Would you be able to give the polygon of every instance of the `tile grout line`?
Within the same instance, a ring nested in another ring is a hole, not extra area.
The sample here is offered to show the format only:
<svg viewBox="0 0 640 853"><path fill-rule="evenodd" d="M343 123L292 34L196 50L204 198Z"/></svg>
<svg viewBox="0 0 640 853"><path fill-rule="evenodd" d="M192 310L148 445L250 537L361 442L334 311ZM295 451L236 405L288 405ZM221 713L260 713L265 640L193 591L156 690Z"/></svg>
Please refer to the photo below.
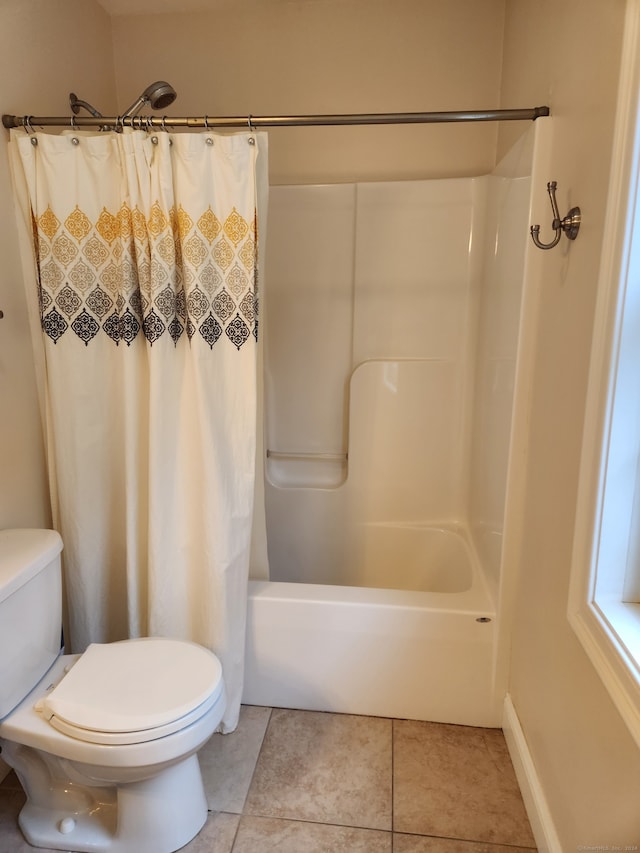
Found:
<svg viewBox="0 0 640 853"><path fill-rule="evenodd" d="M407 835L416 838L422 838L431 839L435 841L455 842L470 845L482 845L486 847L490 847L501 848L505 847L520 851L531 851L531 853L538 853L538 848L525 846L502 841L489 841L482 839L476 839L462 838L458 836L426 834L406 831L400 832L393 832L392 835Z"/></svg>
<svg viewBox="0 0 640 853"><path fill-rule="evenodd" d="M229 853L233 853L238 837L242 820L245 814L245 809L247 800L254 778L259 759L262 752L267 733L271 720L273 712L273 707L270 707L266 724L254 766L252 772L250 781L246 791L240 812L238 815L238 821Z"/></svg>
<svg viewBox="0 0 640 853"><path fill-rule="evenodd" d="M245 814L246 803L253 783L256 771L264 746L267 735L271 722L274 708L270 707L267 721L253 768L250 781L245 794L240 813L240 818L242 818Z"/></svg>
<svg viewBox="0 0 640 853"><path fill-rule="evenodd" d="M325 826L333 828L352 830L382 834L392 835L392 830L381 829L362 825L336 822L330 822L302 817L301 818L282 816L275 816L268 814L247 814L246 818L254 818L258 820L270 820L285 823L320 826ZM233 816L243 817L236 813L223 811L218 813ZM418 835L417 837L423 837Z"/></svg>
<svg viewBox="0 0 640 853"><path fill-rule="evenodd" d="M394 798L395 788L395 737L396 721L392 717L391 722L391 853L394 853L395 843L394 837L395 831L395 802Z"/></svg>
<svg viewBox="0 0 640 853"><path fill-rule="evenodd" d="M233 837L231 845L229 849L229 853L233 853L235 847L239 832L242 815L238 815L238 820Z"/></svg>

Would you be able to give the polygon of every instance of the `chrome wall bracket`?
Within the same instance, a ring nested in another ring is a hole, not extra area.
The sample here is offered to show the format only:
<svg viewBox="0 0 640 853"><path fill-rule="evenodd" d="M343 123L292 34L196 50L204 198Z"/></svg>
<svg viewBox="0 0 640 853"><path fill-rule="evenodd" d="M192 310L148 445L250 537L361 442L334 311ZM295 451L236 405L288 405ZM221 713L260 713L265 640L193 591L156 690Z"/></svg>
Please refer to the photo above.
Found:
<svg viewBox="0 0 640 853"><path fill-rule="evenodd" d="M568 239L575 240L579 232L581 221L581 211L579 207L572 207L564 218L560 218L556 200L555 192L557 187L557 182L553 181L546 184L551 204L553 216L552 228L554 229L555 233L554 239L549 243L544 243L539 240L540 225L534 225L530 227L531 236L535 245L539 248L545 250L552 249L558 244L563 233L565 233Z"/></svg>

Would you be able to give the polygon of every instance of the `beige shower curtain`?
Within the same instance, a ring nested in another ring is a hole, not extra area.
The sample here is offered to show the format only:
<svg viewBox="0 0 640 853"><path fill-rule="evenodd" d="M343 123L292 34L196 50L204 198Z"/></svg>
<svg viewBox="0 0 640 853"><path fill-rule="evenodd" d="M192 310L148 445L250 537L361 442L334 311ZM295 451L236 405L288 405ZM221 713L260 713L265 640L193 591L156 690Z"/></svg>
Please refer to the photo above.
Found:
<svg viewBox="0 0 640 853"><path fill-rule="evenodd" d="M36 351L42 395L55 527L63 536L65 581L68 607L66 646L81 652L88 644L151 634L187 638L213 649L221 659L229 700L222 728L230 732L237 724L242 687L247 582L253 506L256 436L257 249L258 245L257 187L266 188L267 137L262 133L98 133L28 134L14 130L11 141L14 181L25 236L28 230L34 256L26 271L27 291L37 329Z"/></svg>

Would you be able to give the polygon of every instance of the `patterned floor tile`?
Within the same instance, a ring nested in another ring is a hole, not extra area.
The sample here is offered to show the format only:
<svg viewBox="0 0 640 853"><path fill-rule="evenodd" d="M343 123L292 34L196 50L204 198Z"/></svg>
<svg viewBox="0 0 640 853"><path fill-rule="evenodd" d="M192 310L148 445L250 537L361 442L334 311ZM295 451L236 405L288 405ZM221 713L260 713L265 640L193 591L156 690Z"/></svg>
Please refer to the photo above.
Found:
<svg viewBox="0 0 640 853"><path fill-rule="evenodd" d="M274 709L272 714L245 807L245 814L387 830L391 829L392 756L391 721L386 719L314 712Z"/></svg>
<svg viewBox="0 0 640 853"><path fill-rule="evenodd" d="M209 809L213 811L229 812L238 814L242 812L271 712L270 708L251 706L241 706L238 728L231 734L215 734L199 753L199 760Z"/></svg>
<svg viewBox="0 0 640 853"><path fill-rule="evenodd" d="M394 721L394 831L530 847L535 844L502 732L498 730L409 721Z"/></svg>

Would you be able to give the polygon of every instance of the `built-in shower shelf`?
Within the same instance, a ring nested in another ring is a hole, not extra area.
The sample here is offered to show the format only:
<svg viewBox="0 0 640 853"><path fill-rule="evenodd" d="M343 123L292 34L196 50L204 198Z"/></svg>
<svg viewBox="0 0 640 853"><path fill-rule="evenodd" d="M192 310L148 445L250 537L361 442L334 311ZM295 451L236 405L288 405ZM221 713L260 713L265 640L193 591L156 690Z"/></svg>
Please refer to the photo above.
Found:
<svg viewBox="0 0 640 853"><path fill-rule="evenodd" d="M267 449L266 454L266 471L268 479L273 485L285 488L336 488L346 481L348 453L301 451L282 451Z"/></svg>
<svg viewBox="0 0 640 853"><path fill-rule="evenodd" d="M283 460L292 460L305 461L309 460L320 461L347 461L348 456L347 453L328 453L306 452L295 452L275 451L267 449L266 454L267 458Z"/></svg>

